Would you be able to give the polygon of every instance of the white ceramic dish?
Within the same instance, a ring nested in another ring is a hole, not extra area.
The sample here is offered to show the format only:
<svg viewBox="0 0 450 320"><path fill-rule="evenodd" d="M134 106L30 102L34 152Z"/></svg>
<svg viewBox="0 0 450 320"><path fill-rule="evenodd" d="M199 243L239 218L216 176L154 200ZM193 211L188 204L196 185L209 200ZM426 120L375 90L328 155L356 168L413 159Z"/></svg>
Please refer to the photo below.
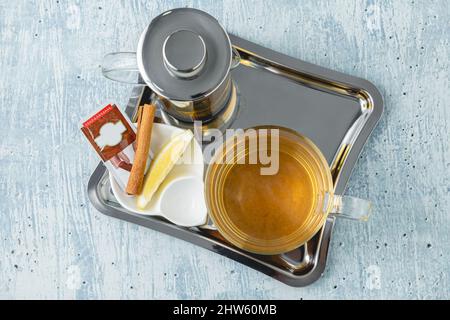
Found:
<svg viewBox="0 0 450 320"><path fill-rule="evenodd" d="M203 177L204 167L202 149L199 143L194 138L180 159L160 186L150 202L145 209L139 209L136 204L136 197L127 195L119 186L111 175L109 175L112 190L119 203L126 209L139 214L157 216L161 216L178 225L189 227L205 224L207 219L207 211L203 191ZM183 129L163 124L155 123L153 127L151 141L151 152L156 155L166 143L170 141L171 137L183 131ZM171 210L178 207L180 210Z"/></svg>

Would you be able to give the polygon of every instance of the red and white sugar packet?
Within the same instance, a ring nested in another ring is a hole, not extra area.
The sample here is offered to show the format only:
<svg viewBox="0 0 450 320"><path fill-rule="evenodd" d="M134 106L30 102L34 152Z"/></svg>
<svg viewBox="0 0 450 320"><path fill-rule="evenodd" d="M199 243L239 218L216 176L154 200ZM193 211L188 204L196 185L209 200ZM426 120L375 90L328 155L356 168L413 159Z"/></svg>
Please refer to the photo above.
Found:
<svg viewBox="0 0 450 320"><path fill-rule="evenodd" d="M93 147L104 163L106 167L113 176L121 188L125 190L129 177L135 153L134 147L134 143L136 139L136 131L135 127L126 115L122 113L118 107L113 104L109 104L92 116L82 124L81 130Z"/></svg>

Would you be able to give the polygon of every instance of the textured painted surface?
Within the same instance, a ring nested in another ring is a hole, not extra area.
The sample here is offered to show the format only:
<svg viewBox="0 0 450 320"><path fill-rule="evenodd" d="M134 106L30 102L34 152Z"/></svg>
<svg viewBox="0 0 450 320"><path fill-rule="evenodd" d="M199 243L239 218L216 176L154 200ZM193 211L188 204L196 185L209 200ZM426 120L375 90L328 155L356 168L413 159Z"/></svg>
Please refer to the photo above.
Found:
<svg viewBox="0 0 450 320"><path fill-rule="evenodd" d="M222 1L12 1L0 0L0 109L3 131L0 146L0 298L296 298L450 298L450 156L449 65L450 3L446 1L341 1ZM348 194L373 199L376 212L367 224L338 221L333 237L327 269L323 277L308 288L292 288L233 261L162 234L104 216L89 204L85 188L98 159L78 131L80 120L111 100L124 106L131 87L101 78L99 66L103 55L111 51L135 49L140 32L153 17L164 10L181 6L199 7L216 16L231 33L310 62L368 79L378 86L385 99L385 114L365 148L348 184Z"/></svg>

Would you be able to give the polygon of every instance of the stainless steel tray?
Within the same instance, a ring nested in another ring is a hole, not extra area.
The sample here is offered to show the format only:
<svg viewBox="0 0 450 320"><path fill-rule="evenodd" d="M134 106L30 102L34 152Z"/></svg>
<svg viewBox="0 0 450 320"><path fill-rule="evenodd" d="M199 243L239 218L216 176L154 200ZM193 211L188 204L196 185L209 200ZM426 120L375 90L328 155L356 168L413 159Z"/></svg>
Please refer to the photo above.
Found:
<svg viewBox="0 0 450 320"><path fill-rule="evenodd" d="M231 41L242 57L241 64L231 72L239 91L240 104L231 127L242 128L263 124L274 124L292 128L311 138L323 152L331 166L337 194L342 194L358 156L372 130L381 116L383 108L382 98L378 90L370 82L311 64L268 49L231 35ZM330 217L320 232L305 245L286 254L270 256L262 256L249 253L232 246L223 239L217 231L204 229L179 227L161 218L145 216L129 212L119 205L111 192L105 167L100 163L91 176L88 186L89 197L93 205L102 213L156 230L190 242L240 262L289 285L298 287L307 285L318 279L325 268L330 239L334 224L334 218ZM152 91L147 87L134 87L126 111L131 117L137 106L149 100Z"/></svg>

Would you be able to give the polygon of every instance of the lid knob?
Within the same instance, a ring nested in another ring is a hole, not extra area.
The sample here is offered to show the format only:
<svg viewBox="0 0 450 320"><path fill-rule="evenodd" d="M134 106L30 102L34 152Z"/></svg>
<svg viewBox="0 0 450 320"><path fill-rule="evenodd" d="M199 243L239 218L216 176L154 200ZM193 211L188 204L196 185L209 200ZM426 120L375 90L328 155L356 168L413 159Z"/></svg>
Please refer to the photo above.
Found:
<svg viewBox="0 0 450 320"><path fill-rule="evenodd" d="M163 46L163 57L165 66L173 76L185 79L192 78L199 74L206 62L206 48L205 43L201 36L194 32L187 30L178 30L169 35L165 40Z"/></svg>

